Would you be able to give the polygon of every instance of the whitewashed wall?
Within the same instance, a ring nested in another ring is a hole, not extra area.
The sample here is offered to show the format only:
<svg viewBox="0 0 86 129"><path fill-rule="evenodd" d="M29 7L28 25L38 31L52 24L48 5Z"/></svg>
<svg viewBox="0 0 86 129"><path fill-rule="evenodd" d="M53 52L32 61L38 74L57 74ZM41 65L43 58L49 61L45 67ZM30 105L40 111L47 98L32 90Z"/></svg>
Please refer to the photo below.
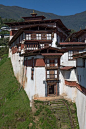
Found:
<svg viewBox="0 0 86 129"><path fill-rule="evenodd" d="M35 83L35 85L34 83L35 87L35 96L41 97L45 97L45 84L42 82L45 81L45 67L36 67L35 70L35 74L34 72L35 76L34 75L35 79L34 77L35 81L34 79Z"/></svg>
<svg viewBox="0 0 86 129"><path fill-rule="evenodd" d="M31 78L31 67L27 67L27 72L26 79L27 77L26 81L27 79L24 89L26 92L30 100L34 99L36 97L45 97L45 84L43 82L45 79L45 67L34 67L34 77L32 81Z"/></svg>
<svg viewBox="0 0 86 129"><path fill-rule="evenodd" d="M74 102L76 103L77 111L77 115L80 129L86 129L86 95L85 95L81 92L75 87L70 87L65 85L65 80L72 81L76 81L77 83L77 78L75 73L76 73L74 69L72 70L70 71L72 72L68 71L62 71L60 72L60 76L61 82L60 80L59 86L60 90L58 91L60 91L60 95L64 94L63 93L68 96L65 96L70 99ZM83 75L83 73L85 74L84 76L85 78L86 72L85 67L84 69L82 68L77 68L79 73ZM83 80L81 84L83 84L83 82L85 87L86 82L85 84L86 81L84 77Z"/></svg>
<svg viewBox="0 0 86 129"><path fill-rule="evenodd" d="M35 93L34 80L31 80L31 67L27 67L27 74L26 74L26 80L24 79L24 81L26 81L25 83L26 83L24 89L25 90L30 100L32 100ZM27 80L27 81L26 80Z"/></svg>
<svg viewBox="0 0 86 129"><path fill-rule="evenodd" d="M9 41L14 37L12 36L10 36Z"/></svg>
<svg viewBox="0 0 86 129"><path fill-rule="evenodd" d="M60 83L59 82L60 91L59 89L60 93L59 91L60 95L64 93L73 101L75 101L76 91L75 89L77 88L71 88L71 90L69 86L68 88L65 84L65 80L72 81L76 81L77 80L76 73L75 69L72 69L67 71L61 70L60 73L60 77L59 75Z"/></svg>
<svg viewBox="0 0 86 129"><path fill-rule="evenodd" d="M77 91L76 102L77 112L78 120L80 129L86 129L86 97L83 93L78 90Z"/></svg>
<svg viewBox="0 0 86 129"><path fill-rule="evenodd" d="M70 81L77 81L76 72L76 70L75 69L71 69L67 71L64 71L65 75L64 74L64 79Z"/></svg>
<svg viewBox="0 0 86 129"><path fill-rule="evenodd" d="M13 68L14 74L19 82L21 83L19 84L22 84L23 72L23 60L24 58L19 56L19 53L14 53L16 54L11 54L11 61Z"/></svg>
<svg viewBox="0 0 86 129"><path fill-rule="evenodd" d="M59 80L60 80L59 87L59 95L62 95L64 92L65 81L64 78L65 72L63 70L61 73L60 71Z"/></svg>
<svg viewBox="0 0 86 129"><path fill-rule="evenodd" d="M54 37L52 43L52 47L56 47L57 38L57 34L55 33L54 32Z"/></svg>
<svg viewBox="0 0 86 129"><path fill-rule="evenodd" d="M69 61L68 58L68 52L64 53L61 57L60 61L60 65L65 66L76 66L76 61L75 60Z"/></svg>

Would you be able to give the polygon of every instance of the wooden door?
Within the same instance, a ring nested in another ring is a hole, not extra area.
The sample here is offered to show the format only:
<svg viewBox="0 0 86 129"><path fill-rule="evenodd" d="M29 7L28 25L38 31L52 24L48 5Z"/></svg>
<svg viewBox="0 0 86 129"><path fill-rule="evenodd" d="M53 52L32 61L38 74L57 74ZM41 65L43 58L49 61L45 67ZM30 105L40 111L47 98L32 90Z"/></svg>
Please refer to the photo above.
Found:
<svg viewBox="0 0 86 129"><path fill-rule="evenodd" d="M47 94L48 96L53 95L57 96L57 84L51 84L53 85L49 84L48 83L47 90Z"/></svg>

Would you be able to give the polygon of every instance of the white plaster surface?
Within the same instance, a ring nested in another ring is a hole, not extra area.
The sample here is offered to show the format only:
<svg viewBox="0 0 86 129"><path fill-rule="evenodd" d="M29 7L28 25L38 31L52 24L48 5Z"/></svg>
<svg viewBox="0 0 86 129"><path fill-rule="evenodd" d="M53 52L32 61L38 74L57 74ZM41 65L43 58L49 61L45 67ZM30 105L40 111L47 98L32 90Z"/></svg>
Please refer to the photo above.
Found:
<svg viewBox="0 0 86 129"><path fill-rule="evenodd" d="M10 36L9 41L14 37L12 36Z"/></svg>
<svg viewBox="0 0 86 129"><path fill-rule="evenodd" d="M66 81L63 79L68 78L69 78L69 72L66 72L62 71L61 73L60 71L60 76L61 82L59 84L59 91L60 93L58 94L62 95L64 92L67 96L66 97L70 99L74 102L76 103L77 111L77 115L80 129L86 129L86 96L75 87L72 87L66 86L64 81ZM72 77L73 75L74 69L73 71L72 69ZM80 71L80 67L78 71L80 72L83 70ZM85 84L86 84L85 81L86 80L83 80ZM73 80L74 81L77 79ZM85 72L86 74L86 71Z"/></svg>
<svg viewBox="0 0 86 129"><path fill-rule="evenodd" d="M19 82L21 83L19 84L22 84L23 72L23 57L21 57L20 58L19 53L14 53L16 54L10 54L11 58L11 62L13 67L14 74Z"/></svg>
<svg viewBox="0 0 86 129"><path fill-rule="evenodd" d="M74 103L76 96L76 88L74 87L69 87L65 85L65 80L72 81L76 81L76 79L75 70L73 69L74 70L66 71L61 71L60 74L60 83L59 84L60 88L59 92L60 90L60 95L64 93L69 97L67 98L70 98Z"/></svg>
<svg viewBox="0 0 86 129"><path fill-rule="evenodd" d="M65 74L63 70L61 73L60 71L59 80L60 80L59 87L59 95L63 94L64 92L64 88L65 84L64 75Z"/></svg>
<svg viewBox="0 0 86 129"><path fill-rule="evenodd" d="M45 97L45 84L43 84L43 82L45 79L45 67L40 67L42 68L38 67L35 67L34 70L34 78L35 79L31 80L31 67L27 67L27 73L26 78L27 76L27 82L26 82L24 90L25 90L30 100L31 100L35 97Z"/></svg>
<svg viewBox="0 0 86 129"><path fill-rule="evenodd" d="M65 85L64 88L64 92L67 96L68 98L72 100L72 102L75 102L77 93L77 91L76 87L69 87Z"/></svg>
<svg viewBox="0 0 86 129"><path fill-rule="evenodd" d="M77 81L76 72L76 70L75 69L71 69L67 71L64 71L65 75L64 74L64 79L70 81Z"/></svg>
<svg viewBox="0 0 86 129"><path fill-rule="evenodd" d="M27 81L24 89L26 92L30 100L32 100L35 93L34 80L31 80L31 67L27 67L27 73L26 78L27 76Z"/></svg>
<svg viewBox="0 0 86 129"><path fill-rule="evenodd" d="M43 84L43 82L45 79L45 67L39 67L35 68L35 77L34 75L35 79L34 82L35 80L35 95L37 95L39 97L45 97L45 84Z"/></svg>
<svg viewBox="0 0 86 129"><path fill-rule="evenodd" d="M57 34L55 33L54 32L54 37L52 43L52 47L56 47L57 38Z"/></svg>
<svg viewBox="0 0 86 129"><path fill-rule="evenodd" d="M70 60L69 62L68 57L68 52L64 53L61 57L60 61L60 65L65 66L76 66L76 60L71 60L73 61Z"/></svg>
<svg viewBox="0 0 86 129"><path fill-rule="evenodd" d="M83 93L78 90L77 91L76 104L77 109L77 113L79 125L80 129L86 129L86 97Z"/></svg>

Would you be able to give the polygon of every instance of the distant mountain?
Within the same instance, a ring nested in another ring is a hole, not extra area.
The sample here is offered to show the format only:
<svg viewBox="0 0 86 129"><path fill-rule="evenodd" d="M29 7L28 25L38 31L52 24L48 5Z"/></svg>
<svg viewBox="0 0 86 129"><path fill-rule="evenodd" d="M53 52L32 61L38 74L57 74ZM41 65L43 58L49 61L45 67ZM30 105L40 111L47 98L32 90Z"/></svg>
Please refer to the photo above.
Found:
<svg viewBox="0 0 86 129"><path fill-rule="evenodd" d="M43 15L48 19L61 19L65 26L66 25L69 29L73 29L77 31L80 30L80 26L82 30L83 29L86 27L86 11L84 11L84 12L73 15L67 16L60 16L52 13L48 13L42 12L35 10L35 12L39 15ZM16 6L5 6L0 4L0 16L3 18L8 18L17 19L21 19L22 17L31 16L30 13L34 12L33 11L33 9L28 9Z"/></svg>

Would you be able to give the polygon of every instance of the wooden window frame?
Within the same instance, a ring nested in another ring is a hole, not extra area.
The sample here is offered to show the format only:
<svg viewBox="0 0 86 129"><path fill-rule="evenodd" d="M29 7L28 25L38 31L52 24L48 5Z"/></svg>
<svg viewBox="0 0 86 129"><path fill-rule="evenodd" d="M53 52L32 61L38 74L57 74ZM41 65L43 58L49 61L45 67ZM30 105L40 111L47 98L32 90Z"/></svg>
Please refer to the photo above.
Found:
<svg viewBox="0 0 86 129"><path fill-rule="evenodd" d="M40 44L40 47L43 48L44 48L44 44Z"/></svg>
<svg viewBox="0 0 86 129"><path fill-rule="evenodd" d="M29 33L25 34L25 39L27 40L31 40L31 34L27 34Z"/></svg>
<svg viewBox="0 0 86 129"><path fill-rule="evenodd" d="M73 51L68 51L68 58L69 62L71 60L73 60Z"/></svg>
<svg viewBox="0 0 86 129"><path fill-rule="evenodd" d="M31 36L31 40L37 40L36 35L36 33L32 33Z"/></svg>
<svg viewBox="0 0 86 129"><path fill-rule="evenodd" d="M36 34L36 38L37 40L41 40L42 39L42 35L40 34Z"/></svg>
<svg viewBox="0 0 86 129"><path fill-rule="evenodd" d="M49 79L53 79L57 79L58 77L58 71L57 70L46 70L48 71L46 72L46 78ZM51 71L54 71L54 73L55 74L50 74L50 72ZM57 77L55 78L55 75L57 75ZM55 71L56 71L57 71L57 73L55 73ZM48 74L49 76L49 78L47 76ZM49 71L49 73L47 73L48 72ZM54 77L52 77L53 75Z"/></svg>
<svg viewBox="0 0 86 129"><path fill-rule="evenodd" d="M42 40L47 40L47 35L46 34L42 34L41 36Z"/></svg>
<svg viewBox="0 0 86 129"><path fill-rule="evenodd" d="M30 43L26 44L26 45L28 49L29 51L29 49L32 50L36 49L37 51L38 47L38 43Z"/></svg>
<svg viewBox="0 0 86 129"><path fill-rule="evenodd" d="M52 40L52 35L51 34L47 34L47 40Z"/></svg>
<svg viewBox="0 0 86 129"><path fill-rule="evenodd" d="M55 59L51 58L53 59L49 59L47 57L46 61L46 67L58 67L58 58L53 58ZM49 62L47 62L47 60L49 60ZM57 61L56 62L56 60L57 60Z"/></svg>
<svg viewBox="0 0 86 129"><path fill-rule="evenodd" d="M73 54L77 53L78 52L80 51L74 51L70 50L69 52L68 50L68 59L69 61L74 60L76 59L73 59Z"/></svg>

